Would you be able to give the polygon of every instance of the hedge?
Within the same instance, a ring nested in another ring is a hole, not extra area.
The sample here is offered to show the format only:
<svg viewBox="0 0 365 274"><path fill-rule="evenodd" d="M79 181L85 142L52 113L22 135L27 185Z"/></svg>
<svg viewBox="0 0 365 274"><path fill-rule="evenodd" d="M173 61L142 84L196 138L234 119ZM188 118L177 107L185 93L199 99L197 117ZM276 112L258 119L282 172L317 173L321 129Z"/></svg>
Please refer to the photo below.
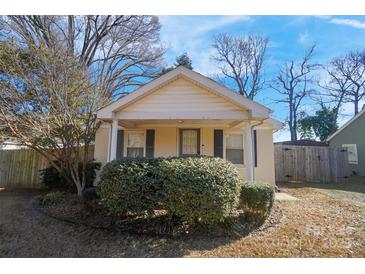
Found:
<svg viewBox="0 0 365 274"><path fill-rule="evenodd" d="M270 212L274 202L274 198L275 190L273 185L269 183L263 182L245 182L241 188L239 201L240 207L245 213L248 217L257 221L262 221L268 216Z"/></svg>
<svg viewBox="0 0 365 274"><path fill-rule="evenodd" d="M174 216L178 216L189 223L199 223L212 224L222 222L229 216L233 208L237 206L238 200L239 189L242 183L242 179L234 165L229 162L219 158L210 158L179 158L162 161L161 166L161 170L163 178L163 188L166 196L165 205L169 213Z"/></svg>
<svg viewBox="0 0 365 274"><path fill-rule="evenodd" d="M175 158L139 159L131 159L127 158L113 161L105 165L102 171L100 181L97 188L104 205L115 214L142 214L146 211L151 217L154 209L161 208L165 209L171 216L180 218L190 223L200 222L209 224L223 221L238 204L238 197L242 179L234 165L229 162L219 158L205 157L199 157Z"/></svg>
<svg viewBox="0 0 365 274"><path fill-rule="evenodd" d="M162 200L161 193L161 181L158 168L160 160L156 159L138 158L123 158L125 159L111 161L105 165L101 173L100 181L97 187L97 191L106 206L112 213L117 214L124 215L128 213L136 214L140 214L146 211L151 215L154 209L158 207Z"/></svg>

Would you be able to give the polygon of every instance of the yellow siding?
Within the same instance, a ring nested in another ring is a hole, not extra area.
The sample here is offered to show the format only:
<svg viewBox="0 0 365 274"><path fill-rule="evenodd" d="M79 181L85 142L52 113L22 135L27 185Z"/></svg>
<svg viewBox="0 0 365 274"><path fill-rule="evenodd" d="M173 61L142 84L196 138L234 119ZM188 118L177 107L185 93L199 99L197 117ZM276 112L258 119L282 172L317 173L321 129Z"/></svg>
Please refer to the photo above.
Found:
<svg viewBox="0 0 365 274"><path fill-rule="evenodd" d="M155 157L162 157L177 156L177 128L159 128L155 129Z"/></svg>
<svg viewBox="0 0 365 274"><path fill-rule="evenodd" d="M255 180L266 181L275 184L274 158L274 150L272 134L272 129L259 129L257 132L258 165L255 169ZM155 157L161 157L178 156L178 127L172 127L170 128L155 128ZM109 141L109 128L100 128L97 132L95 140L95 159L104 165L107 161ZM201 145L204 144L203 155L213 156L214 150L214 128L201 128ZM241 175L245 178L246 171L246 167L242 165L237 167ZM228 129L223 131L228 132ZM236 130L233 132L240 132Z"/></svg>
<svg viewBox="0 0 365 274"><path fill-rule="evenodd" d="M273 133L271 129L262 129L257 131L257 148L258 156L257 154L258 162L257 166L255 169L255 179L270 182L274 184L275 182L274 154Z"/></svg>
<svg viewBox="0 0 365 274"><path fill-rule="evenodd" d="M95 138L95 144L94 157L96 161L101 162L103 166L107 161L109 146L109 129L106 127L102 127L97 130Z"/></svg>
<svg viewBox="0 0 365 274"><path fill-rule="evenodd" d="M134 103L133 103L117 113L117 118L122 119L134 119L144 117L144 118L155 119L161 118L165 119L182 118L188 119L189 118L225 118L242 119L246 117L248 113L225 99L182 78L179 78Z"/></svg>

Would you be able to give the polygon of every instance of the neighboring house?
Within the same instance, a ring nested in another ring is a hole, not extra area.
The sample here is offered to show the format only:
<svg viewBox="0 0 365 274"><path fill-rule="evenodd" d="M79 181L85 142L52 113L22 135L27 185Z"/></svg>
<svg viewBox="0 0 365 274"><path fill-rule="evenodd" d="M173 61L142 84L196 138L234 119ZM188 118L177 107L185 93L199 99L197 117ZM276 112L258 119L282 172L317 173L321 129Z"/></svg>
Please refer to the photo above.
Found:
<svg viewBox="0 0 365 274"><path fill-rule="evenodd" d="M339 129L327 139L331 147L342 147L347 149L348 155L348 159L351 171L362 176L365 176L365 109L364 109L356 115L346 123Z"/></svg>
<svg viewBox="0 0 365 274"><path fill-rule="evenodd" d="M8 139L10 140L0 141L0 150L14 150L23 149L27 148L27 147L21 144L15 139Z"/></svg>
<svg viewBox="0 0 365 274"><path fill-rule="evenodd" d="M180 66L156 79L98 111L97 117L102 123L96 134L95 145L95 159L103 163L123 157L157 157L203 155L221 157L230 161L236 165L242 175L248 180L262 180L275 183L273 133L283 126L280 122L270 118L271 110L230 90L214 81L196 72Z"/></svg>

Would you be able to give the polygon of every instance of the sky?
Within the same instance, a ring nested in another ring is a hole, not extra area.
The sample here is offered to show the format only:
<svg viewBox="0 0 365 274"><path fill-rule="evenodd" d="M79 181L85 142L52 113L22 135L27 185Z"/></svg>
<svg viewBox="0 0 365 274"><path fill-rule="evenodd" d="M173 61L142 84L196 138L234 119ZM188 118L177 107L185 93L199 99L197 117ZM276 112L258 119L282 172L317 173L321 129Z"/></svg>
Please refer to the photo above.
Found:
<svg viewBox="0 0 365 274"><path fill-rule="evenodd" d="M211 59L214 52L212 45L214 36L223 32L236 36L244 36L249 33L255 33L269 37L269 43L263 72L267 82L274 77L280 65L290 60L299 60L312 44L316 42L316 50L313 61L324 64L328 62L334 57L341 56L352 50L365 50L365 16L160 16L161 27L161 41L167 49L165 60L166 66L171 66L175 61L176 56L186 52L193 62L193 69L205 75L213 77L220 73L216 63ZM287 105L274 103L274 99L278 98L278 94L270 88L266 88L254 99L273 110L273 117L285 123L287 116ZM353 112L352 105L344 105L339 121L340 126L350 118ZM274 135L275 141L290 140L288 129L283 129ZM317 104L307 101L303 108L310 113L318 108Z"/></svg>

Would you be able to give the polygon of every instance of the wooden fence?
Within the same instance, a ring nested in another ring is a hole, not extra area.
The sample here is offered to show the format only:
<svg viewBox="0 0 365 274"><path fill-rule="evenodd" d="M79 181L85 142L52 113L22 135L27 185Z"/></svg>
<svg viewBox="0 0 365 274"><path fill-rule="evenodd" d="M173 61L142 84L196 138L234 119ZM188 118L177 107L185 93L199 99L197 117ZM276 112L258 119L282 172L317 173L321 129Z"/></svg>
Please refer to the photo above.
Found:
<svg viewBox="0 0 365 274"><path fill-rule="evenodd" d="M0 187L23 188L37 188L42 187L40 177L39 171L49 166L48 160L43 156L37 152L31 149L17 149L15 150L0 150ZM94 147L90 145L89 154L89 159L92 159L94 154Z"/></svg>
<svg viewBox="0 0 365 274"><path fill-rule="evenodd" d="M346 180L350 175L350 170L348 165L347 152L342 148L337 148L313 146L275 145L275 164L276 182L323 182L327 183L332 182L341 182Z"/></svg>

